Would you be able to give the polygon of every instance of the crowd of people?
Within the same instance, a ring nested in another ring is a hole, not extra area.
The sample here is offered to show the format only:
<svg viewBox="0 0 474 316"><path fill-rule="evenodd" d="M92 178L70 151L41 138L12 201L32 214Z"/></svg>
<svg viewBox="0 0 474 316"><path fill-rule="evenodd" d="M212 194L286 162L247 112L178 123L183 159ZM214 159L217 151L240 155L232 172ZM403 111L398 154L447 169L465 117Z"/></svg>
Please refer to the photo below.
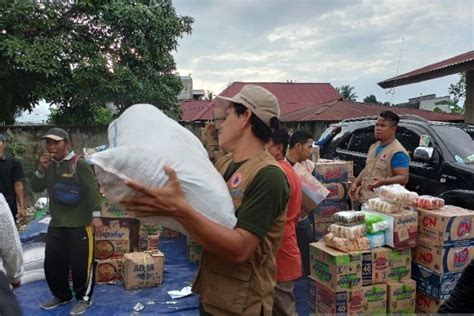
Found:
<svg viewBox="0 0 474 316"><path fill-rule="evenodd" d="M310 173L315 166L308 162L313 146L323 146L342 129L337 125L328 136L316 143L309 132L300 129L290 134L279 123L280 112L277 98L263 87L247 84L233 98L217 97L218 102L225 110L225 117L219 130L219 145L228 153L214 164L225 180L236 211L237 223L233 230L218 224L193 209L181 187L179 179L173 169L165 167L169 180L164 187L151 187L129 180L127 185L141 194L124 198L121 205L126 209L175 218L203 249L201 262L192 291L199 295L200 315L296 315L294 281L304 275L308 275L310 270L309 245L313 240L309 210L302 210L302 185L292 166L297 163L305 165ZM92 167L81 157L71 151L69 134L61 128L51 128L43 138L47 151L42 155L31 183L32 191L39 192L47 189L52 220L47 231L44 269L47 283L52 294L52 299L41 304L41 308L49 310L77 299L71 311L72 316L83 314L91 304L94 287L94 229L102 225L99 217L100 195ZM19 161L4 155L5 138L0 134L0 190L10 211L0 208L1 215L0 230L1 252L6 274L0 274L0 315L20 315L21 311L11 290L20 286L22 260L20 245L13 218L24 221L25 211L23 187L24 174ZM357 208L373 195L373 189L382 185L398 183L404 186L408 180L409 155L395 137L399 117L391 111L385 111L380 114L375 127L376 143L371 146L365 167L350 188L350 195ZM69 284L69 270L72 276L73 292Z"/></svg>

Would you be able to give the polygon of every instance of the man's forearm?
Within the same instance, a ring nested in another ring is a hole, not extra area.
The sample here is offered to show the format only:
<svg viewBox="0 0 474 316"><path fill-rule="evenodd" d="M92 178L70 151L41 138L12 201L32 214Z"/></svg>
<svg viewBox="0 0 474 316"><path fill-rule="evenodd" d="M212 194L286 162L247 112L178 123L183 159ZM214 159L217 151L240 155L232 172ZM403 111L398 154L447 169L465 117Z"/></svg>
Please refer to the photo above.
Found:
<svg viewBox="0 0 474 316"><path fill-rule="evenodd" d="M18 204L20 209L24 209L25 207L24 190L24 186L22 181L16 181L14 187L15 192Z"/></svg>
<svg viewBox="0 0 474 316"><path fill-rule="evenodd" d="M392 177L384 179L381 180L381 185L385 185L396 184L405 185L407 182L407 180L405 176L401 175L397 175Z"/></svg>

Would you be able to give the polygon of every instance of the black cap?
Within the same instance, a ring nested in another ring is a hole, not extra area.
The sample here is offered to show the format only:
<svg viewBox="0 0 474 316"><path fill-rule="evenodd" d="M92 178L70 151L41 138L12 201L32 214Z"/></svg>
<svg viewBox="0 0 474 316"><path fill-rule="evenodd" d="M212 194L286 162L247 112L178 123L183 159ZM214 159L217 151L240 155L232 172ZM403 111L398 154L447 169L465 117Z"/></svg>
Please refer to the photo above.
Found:
<svg viewBox="0 0 474 316"><path fill-rule="evenodd" d="M69 134L64 129L55 127L56 128L52 128L40 139L51 139L57 141L59 141L64 140L69 141Z"/></svg>

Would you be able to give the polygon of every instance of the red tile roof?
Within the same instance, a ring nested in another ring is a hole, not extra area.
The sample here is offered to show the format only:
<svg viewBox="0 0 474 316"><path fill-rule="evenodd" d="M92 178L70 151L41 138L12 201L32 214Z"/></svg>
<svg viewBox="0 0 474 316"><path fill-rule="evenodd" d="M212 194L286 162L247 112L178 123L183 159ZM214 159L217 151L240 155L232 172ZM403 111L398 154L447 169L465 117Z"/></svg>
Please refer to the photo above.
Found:
<svg viewBox="0 0 474 316"><path fill-rule="evenodd" d="M203 109L205 109L210 106L211 102L210 101L196 100L191 100L187 101L183 101L180 106L182 114L181 115L181 121L190 122L196 120L197 115L202 112Z"/></svg>
<svg viewBox="0 0 474 316"><path fill-rule="evenodd" d="M389 88L412 83L423 81L466 71L474 69L474 51L470 51L451 58L429 65L383 81L379 82L378 85L383 88Z"/></svg>
<svg viewBox="0 0 474 316"><path fill-rule="evenodd" d="M418 115L428 120L441 121L463 121L464 119L462 115L457 115L444 113L440 113L416 109L391 106L392 107L376 104L359 102L343 101L333 101L320 106L315 106L290 113L281 116L281 121L338 121L357 117L372 116L376 116L381 112L385 110L390 110L400 115L405 114Z"/></svg>
<svg viewBox="0 0 474 316"><path fill-rule="evenodd" d="M251 84L259 85L273 93L279 101L281 114L292 112L312 106L319 105L342 98L342 97L332 85L328 83L291 83L269 82L234 82L218 95L220 96L231 97L238 93L244 85ZM212 111L217 105L217 101L213 99L211 106L202 110L202 112L197 115L197 118L204 120L212 119Z"/></svg>

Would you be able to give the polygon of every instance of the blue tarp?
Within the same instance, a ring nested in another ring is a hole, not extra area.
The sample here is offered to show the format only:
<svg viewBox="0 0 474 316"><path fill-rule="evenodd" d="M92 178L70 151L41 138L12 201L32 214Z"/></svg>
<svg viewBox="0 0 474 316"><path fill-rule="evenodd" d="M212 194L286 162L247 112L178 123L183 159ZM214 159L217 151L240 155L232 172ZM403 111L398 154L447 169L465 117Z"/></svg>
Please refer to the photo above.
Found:
<svg viewBox="0 0 474 316"><path fill-rule="evenodd" d="M140 303L146 307L136 315L158 315L165 314L188 315L199 315L198 297L194 295L174 300L166 293L171 290L179 290L193 281L197 268L197 264L190 264L187 257L186 240L184 236L174 239L160 238L160 249L165 255L164 283L158 287L130 290L126 290L122 284L110 285L96 285L94 290L92 306L87 310L86 315L130 315L134 312L133 308L135 304ZM26 316L27 315L68 315L73 303L58 308L50 311L44 311L39 308L41 303L53 298L45 280L41 280L23 285L15 292ZM307 301L307 279L303 278L295 282L295 292L297 303L298 315L309 315L310 311ZM34 236L38 237L45 232L45 227L37 223L22 234L24 240L32 240Z"/></svg>

